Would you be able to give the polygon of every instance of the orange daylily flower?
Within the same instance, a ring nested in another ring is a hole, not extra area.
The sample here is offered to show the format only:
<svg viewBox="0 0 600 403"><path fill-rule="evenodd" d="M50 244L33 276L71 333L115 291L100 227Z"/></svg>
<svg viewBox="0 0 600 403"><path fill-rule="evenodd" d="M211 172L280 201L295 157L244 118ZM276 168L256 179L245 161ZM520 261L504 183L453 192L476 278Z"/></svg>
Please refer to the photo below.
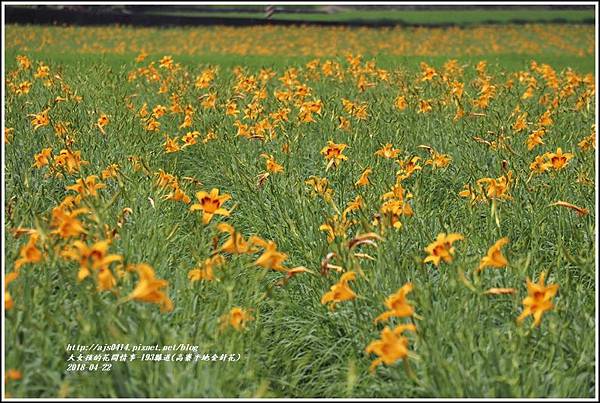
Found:
<svg viewBox="0 0 600 403"><path fill-rule="evenodd" d="M408 349L408 339L401 334L405 331L416 331L416 327L412 324L402 324L392 330L387 326L382 330L380 339L372 342L366 347L365 352L368 354L373 353L380 357L373 361L369 368L371 372L374 372L377 366L383 363L387 365L391 365L398 360L407 358L409 350Z"/></svg>
<svg viewBox="0 0 600 403"><path fill-rule="evenodd" d="M526 142L528 150L532 150L534 148L538 145L542 145L545 143L542 141L542 137L545 133L545 130L542 128L534 131L529 135Z"/></svg>
<svg viewBox="0 0 600 403"><path fill-rule="evenodd" d="M350 271L343 274L338 282L332 286L329 291L322 296L321 300L321 304L329 304L330 309L334 309L337 303L349 300L355 299L356 295L354 291L349 287L348 282L350 281L354 281L356 276L355 272Z"/></svg>
<svg viewBox="0 0 600 403"><path fill-rule="evenodd" d="M435 241L428 245L424 250L430 255L424 259L423 263L432 262L435 266L439 266L439 264L442 260L447 263L452 262L455 248L451 245L456 241L465 239L460 233L451 233L447 235L444 233L439 233Z"/></svg>
<svg viewBox="0 0 600 403"><path fill-rule="evenodd" d="M225 261L224 257L218 254L210 258L205 259L200 268L190 270L188 273L188 277L191 282L193 282L202 280L211 281L215 279L213 269L218 266L222 265Z"/></svg>
<svg viewBox="0 0 600 403"><path fill-rule="evenodd" d="M323 231L327 232L327 239L328 243L332 243L336 237L346 238L348 229L354 222L346 220L346 212L343 212L341 222L337 214L334 215L323 224L319 227L319 231Z"/></svg>
<svg viewBox="0 0 600 403"><path fill-rule="evenodd" d="M186 204L188 204L191 202L191 198L179 187L179 184L175 184L172 191L167 195L163 198L166 200L181 201Z"/></svg>
<svg viewBox="0 0 600 403"><path fill-rule="evenodd" d="M333 189L329 187L329 183L327 178L322 178L314 176L310 176L304 183L312 187L315 195L320 195L327 202L331 202L333 194Z"/></svg>
<svg viewBox="0 0 600 403"><path fill-rule="evenodd" d="M396 173L397 177L397 180L403 180L407 179L415 172L423 168L417 163L422 159L417 156L411 156L413 157L408 157L404 160L396 160L401 169Z"/></svg>
<svg viewBox="0 0 600 403"><path fill-rule="evenodd" d="M391 143L387 143L387 144L375 152L375 155L383 157L389 159L396 159L400 151L399 149L395 149Z"/></svg>
<svg viewBox="0 0 600 403"><path fill-rule="evenodd" d="M530 169L533 173L541 173L545 172L551 168L552 167L552 163L546 160L545 156L536 156L534 161L530 164Z"/></svg>
<svg viewBox="0 0 600 403"><path fill-rule="evenodd" d="M13 308L14 304L13 298L8 290L8 285L12 282L17 279L19 275L17 271L13 271L6 274L4 287L5 291L4 300L5 304L5 308L7 311Z"/></svg>
<svg viewBox="0 0 600 403"><path fill-rule="evenodd" d="M82 165L86 165L90 162L82 160L81 155L81 151L75 151L73 152L69 150L64 149L60 151L59 155L54 158L54 162L57 167L63 168L66 172L70 174L75 173L79 171Z"/></svg>
<svg viewBox="0 0 600 403"><path fill-rule="evenodd" d="M44 166L49 164L49 158L51 157L52 149L53 148L44 148L42 151L34 156L34 164L31 166L38 168L38 169Z"/></svg>
<svg viewBox="0 0 600 403"><path fill-rule="evenodd" d="M372 169L370 168L366 168L361 174L359 178L355 184L356 187L360 187L369 185L370 183L369 179L368 178L371 173L372 173Z"/></svg>
<svg viewBox="0 0 600 403"><path fill-rule="evenodd" d="M76 237L83 233L87 233L82 223L77 218L78 215L89 212L87 208L82 208L70 211L66 210L66 208L59 206L52 209L51 228L55 228L50 234L57 234L63 239L72 237Z"/></svg>
<svg viewBox="0 0 600 403"><path fill-rule="evenodd" d="M118 175L120 168L118 164L110 164L107 168L102 171L101 176L102 179L107 179L115 177Z"/></svg>
<svg viewBox="0 0 600 403"><path fill-rule="evenodd" d="M400 95L395 99L394 106L399 110L404 110L408 105L407 101L406 101L405 97Z"/></svg>
<svg viewBox="0 0 600 403"><path fill-rule="evenodd" d="M592 130L591 134L583 138L578 144L578 145L582 151L593 150L595 150L596 146L596 130L595 125L596 124L592 125Z"/></svg>
<svg viewBox="0 0 600 403"><path fill-rule="evenodd" d="M122 256L115 254L108 254L108 249L110 244L109 240L99 241L90 246L81 241L77 240L73 242L71 247L62 252L62 256L68 259L79 261L80 267L77 277L80 282L89 276L93 270L98 272L98 276L97 281L99 290L110 290L116 285L116 281L109 267L110 264L122 260Z"/></svg>
<svg viewBox="0 0 600 403"><path fill-rule="evenodd" d="M263 252L257 259L254 263L255 264L262 267L278 271L286 271L287 269L281 263L287 259L288 255L277 250L277 246L275 242L271 240L266 241L258 237L254 236L250 238L250 243L264 248Z"/></svg>
<svg viewBox="0 0 600 403"><path fill-rule="evenodd" d="M486 267L501 268L507 266L508 262L506 258L501 254L500 248L505 245L509 242L508 238L504 237L499 240L492 246L488 250L486 255L481 260L479 265L478 270L479 271Z"/></svg>
<svg viewBox="0 0 600 403"><path fill-rule="evenodd" d="M196 138L201 134L197 131L190 131L192 132L188 132L184 135L181 138L184 143L185 144L181 147L184 148L196 144Z"/></svg>
<svg viewBox="0 0 600 403"><path fill-rule="evenodd" d="M179 139L178 137L170 138L167 134L165 143L163 144L165 149L165 153L172 153L180 151L180 147L178 143Z"/></svg>
<svg viewBox="0 0 600 403"><path fill-rule="evenodd" d="M575 155L571 153L563 153L561 148L559 147L555 153L548 153L544 154L555 170L560 170L567 166L569 162Z"/></svg>
<svg viewBox="0 0 600 403"><path fill-rule="evenodd" d="M232 197L228 194L219 195L219 189L213 188L210 193L203 191L196 192L196 197L200 203L193 204L190 208L190 211L194 211L199 210L203 212L203 223L208 224L215 215L229 216L231 212L221 207L225 202Z"/></svg>
<svg viewBox="0 0 600 403"><path fill-rule="evenodd" d="M451 156L447 154L441 154L432 149L430 151L431 155L431 159L429 159L425 161L425 165L430 165L434 168L443 168L449 165L452 160Z"/></svg>
<svg viewBox="0 0 600 403"><path fill-rule="evenodd" d="M105 114L101 114L97 121L97 125L100 130L103 134L106 134L104 128L108 125L109 121L109 119L107 115Z"/></svg>
<svg viewBox="0 0 600 403"><path fill-rule="evenodd" d="M240 307L234 307L226 314L220 317L221 327L220 325L221 330L225 329L227 326L231 326L237 331L242 331L246 326L248 322L255 319L250 315L250 310L246 310Z"/></svg>
<svg viewBox="0 0 600 403"><path fill-rule="evenodd" d="M320 152L325 158L328 162L326 170L332 166L336 167L343 161L347 160L348 156L343 155L343 150L349 146L346 144L338 144L331 142L333 141L328 141L328 145L323 148Z"/></svg>
<svg viewBox="0 0 600 403"><path fill-rule="evenodd" d="M101 189L106 187L106 185L101 183L95 183L99 176L95 175L91 175L84 179L78 179L74 185L67 186L65 190L72 190L77 192L78 196L76 197L76 201L88 196L97 196L97 190Z"/></svg>
<svg viewBox="0 0 600 403"><path fill-rule="evenodd" d="M251 246L253 246L252 242L247 242L240 233L236 231L234 227L227 223L219 223L216 228L221 232L225 232L229 234L229 237L221 247L219 250L220 251L232 254L236 254L253 253L257 251ZM253 242L257 238L252 238Z"/></svg>
<svg viewBox="0 0 600 403"><path fill-rule="evenodd" d="M520 316L516 319L519 324L528 316L533 315L534 321L534 326L539 326L544 312L553 309L554 306L552 300L558 291L559 285L553 284L546 285L544 284L546 272L542 272L537 283L532 283L528 276L527 281L527 286L528 296L523 301L524 309Z"/></svg>
<svg viewBox="0 0 600 403"><path fill-rule="evenodd" d="M428 100L419 100L419 107L417 113L427 113L432 111L432 106L430 101Z"/></svg>
<svg viewBox="0 0 600 403"><path fill-rule="evenodd" d="M277 163L272 155L271 155L264 153L260 155L260 156L266 159L266 170L271 173L276 173L283 172L284 170L283 166Z"/></svg>
<svg viewBox="0 0 600 403"><path fill-rule="evenodd" d="M22 379L22 375L21 371L14 369L7 369L5 373L5 382L9 380L14 381L20 380Z"/></svg>
<svg viewBox="0 0 600 403"><path fill-rule="evenodd" d="M512 127L512 129L516 132L520 132L527 128L527 112L525 112L518 117Z"/></svg>
<svg viewBox="0 0 600 403"><path fill-rule="evenodd" d="M173 303L168 297L162 289L168 286L168 281L156 278L154 270L150 265L142 263L136 265L134 269L138 272L139 279L138 283L134 289L125 299L125 301L133 300L159 304L161 308L161 312L167 312L173 310Z"/></svg>
<svg viewBox="0 0 600 403"><path fill-rule="evenodd" d="M413 288L412 283L405 283L395 294L391 295L386 299L385 304L388 310L375 318L374 322L384 321L392 317L409 317L413 315L414 309L406 298L406 295L411 292Z"/></svg>
<svg viewBox="0 0 600 403"><path fill-rule="evenodd" d="M49 120L48 111L49 113L50 108L48 108L43 111L37 114L30 115L32 118L31 124L32 124L34 130L36 130L41 127L48 125L50 121Z"/></svg>
<svg viewBox="0 0 600 403"><path fill-rule="evenodd" d="M34 231L30 231L30 236L28 241L25 245L21 247L19 254L20 257L15 261L15 272L18 273L21 267L26 264L33 263L37 263L41 261L43 256L41 251L37 247L37 243L40 237L38 231L32 230Z"/></svg>

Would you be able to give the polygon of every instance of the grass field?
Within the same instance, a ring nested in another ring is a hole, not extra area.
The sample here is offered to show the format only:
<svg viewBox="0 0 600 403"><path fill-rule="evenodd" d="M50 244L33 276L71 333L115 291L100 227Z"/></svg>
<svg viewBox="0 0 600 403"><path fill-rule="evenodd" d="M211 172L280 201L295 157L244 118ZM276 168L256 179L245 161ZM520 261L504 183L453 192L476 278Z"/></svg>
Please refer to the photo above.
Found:
<svg viewBox="0 0 600 403"><path fill-rule="evenodd" d="M143 29L6 26L5 167L5 359L7 395L20 397L595 397L595 94L593 26L541 25L451 29L356 29L291 27ZM189 361L101 361L98 370L71 366L69 345L110 345L116 343L130 346L187 344L199 347ZM239 354L239 360L195 360L195 354Z"/></svg>

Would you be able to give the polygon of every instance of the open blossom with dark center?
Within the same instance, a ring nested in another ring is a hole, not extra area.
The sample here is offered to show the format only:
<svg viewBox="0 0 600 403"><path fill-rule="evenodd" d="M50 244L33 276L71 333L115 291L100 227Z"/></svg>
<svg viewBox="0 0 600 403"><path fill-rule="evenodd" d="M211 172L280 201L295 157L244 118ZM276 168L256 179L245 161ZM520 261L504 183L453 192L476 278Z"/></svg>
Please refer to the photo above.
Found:
<svg viewBox="0 0 600 403"><path fill-rule="evenodd" d="M519 324L528 316L533 315L534 321L534 326L539 326L544 312L548 311L554 308L552 300L558 291L559 285L553 284L545 285L545 272L541 274L537 283L532 283L528 276L527 281L527 286L528 296L523 301L524 309L520 316L516 319Z"/></svg>
<svg viewBox="0 0 600 403"><path fill-rule="evenodd" d="M566 167L571 159L575 156L571 153L563 153L561 148L559 147L555 153L547 153L543 155L550 163L552 167L556 170L560 170Z"/></svg>
<svg viewBox="0 0 600 403"><path fill-rule="evenodd" d="M229 216L230 212L221 206L232 197L228 194L219 195L219 189L213 188L210 193L203 191L196 192L196 197L200 203L193 204L190 208L191 211L202 211L203 215L202 219L204 224L208 224L214 215Z"/></svg>
<svg viewBox="0 0 600 403"><path fill-rule="evenodd" d="M423 263L431 262L438 267L442 260L447 263L452 262L455 249L452 244L456 241L465 239L460 233L451 233L447 235L444 233L439 233L435 241L428 245L425 250L429 255L424 259Z"/></svg>
<svg viewBox="0 0 600 403"><path fill-rule="evenodd" d="M32 119L31 123L33 127L34 131L41 127L48 125L50 121L49 120L48 111L49 113L50 108L48 108L43 111L37 114L31 115Z"/></svg>
<svg viewBox="0 0 600 403"><path fill-rule="evenodd" d="M196 144L196 138L201 134L197 131L190 131L192 132L188 132L184 135L181 138L184 144L182 147L183 148Z"/></svg>
<svg viewBox="0 0 600 403"><path fill-rule="evenodd" d="M14 88L14 92L18 95L23 95L28 94L31 88L32 84L32 83L28 81L25 81L20 83Z"/></svg>
<svg viewBox="0 0 600 403"><path fill-rule="evenodd" d="M328 141L328 145L323 148L320 153L323 155L328 162L327 169L329 169L332 165L336 167L343 161L347 160L347 156L343 155L343 150L349 146L346 144L338 144L331 142L333 141Z"/></svg>
<svg viewBox="0 0 600 403"><path fill-rule="evenodd" d="M107 115L105 114L101 114L97 121L97 125L100 130L103 134L105 134L105 130L104 129L108 124L109 123L109 119Z"/></svg>

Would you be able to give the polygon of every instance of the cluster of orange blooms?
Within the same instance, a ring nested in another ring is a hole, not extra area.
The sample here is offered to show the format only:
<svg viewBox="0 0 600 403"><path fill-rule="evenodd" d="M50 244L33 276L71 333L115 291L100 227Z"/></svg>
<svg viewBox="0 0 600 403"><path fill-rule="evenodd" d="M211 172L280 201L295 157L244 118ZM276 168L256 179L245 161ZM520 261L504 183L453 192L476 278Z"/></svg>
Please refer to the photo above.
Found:
<svg viewBox="0 0 600 403"><path fill-rule="evenodd" d="M6 31L6 48L24 51L71 52L98 54L174 54L199 56L216 54L231 55L287 56L304 56L329 57L341 55L345 51L363 54L386 54L396 56L414 55L419 56L441 56L451 54L457 56L473 56L507 54L535 54L594 56L594 26L557 24L529 24L521 26L512 25L498 26L483 25L463 28L458 27L442 28L423 27L411 28L398 27L382 29L362 27L346 27L282 26L270 25L247 27L220 26L216 27L162 28L134 28L125 26L95 27L56 26L33 29L28 26L8 25ZM73 45L64 46L65 42Z"/></svg>
<svg viewBox="0 0 600 403"><path fill-rule="evenodd" d="M521 101L535 98L545 111L531 121L529 113L517 107L510 114L512 135L522 136L529 152L544 144L542 136L549 136L560 107L568 106L576 113L590 109L596 92L592 74L583 76L569 69L559 74L548 65L532 62L529 69L506 77L490 75L486 61L475 64L476 79L467 83L463 67L455 60L449 60L439 69L422 62L415 78L405 72L386 70L359 55L347 54L344 62L314 59L302 67L291 67L280 73L265 67L254 73L243 67L234 67L231 86L218 87L219 68L206 65L195 75L168 55L132 70L127 78L139 93L127 98L126 107L148 139L158 138L164 154L183 153L187 147L201 147L197 140L205 132L201 144L217 139L216 128L208 128L201 120L212 114L223 117L224 132L235 133L235 141L254 142L262 146L257 157L264 159L266 169L258 177L258 188L273 176L287 173L281 157L266 147L281 139L281 154L290 154L297 141L288 134L294 128L311 128L330 118L344 135L368 121L375 113L363 96L376 88L394 92L395 97L384 100L395 114L414 112L418 119L436 111L451 111L453 122L485 116L493 103L510 91L519 91ZM93 201L103 193L108 193L122 177L120 166L114 162L98 173L82 177L81 167L89 164L73 146L77 139L70 122L54 121L52 105L29 116L33 133L51 128L66 147L55 155L51 146L34 155L32 167L70 180L63 200L50 211L48 228L14 229L15 236L30 235L5 283L5 302L8 310L15 305L7 286L16 280L24 266L39 263L51 255L78 265L77 282L93 281L98 292L113 292L121 302L137 301L157 304L166 313L175 307L167 294L168 280L157 278L154 269L146 263L125 264L126 257L110 250L132 209L124 208L114 227L100 220ZM368 216L366 199L360 194L348 201L344 210L337 207L329 178L312 175L304 180L308 191L321 198L336 211L320 227L332 249L320 263L323 276L332 270L343 274L323 295L320 302L334 309L337 304L357 298L350 284L363 274L358 261L375 258L355 248L364 245L376 247L387 231L401 230L404 220L419 214L412 207L411 181L415 176L449 168L454 157L423 144L410 154L388 141L372 154L379 160L398 165L394 183L380 196L377 211ZM129 156L134 169L157 177L155 185L166 193L162 199L184 203L191 217L216 234L210 254L187 273L190 282L218 280L217 270L225 264L228 255L253 256L251 265L281 273L281 285L298 273L313 273L303 266L287 268L288 255L278 249L277 242L256 235L244 236L228 220L234 213L233 197L215 187L206 187L193 177L180 178L161 169L153 173L140 156ZM28 72L33 64L26 56L17 56L18 69L7 76L7 88L18 97L26 96L40 79L44 87L58 86L62 94L54 102L81 102L60 76L49 73L49 67L41 63L33 76ZM413 322L382 329L381 339L370 343L365 352L378 355L371 368L407 358L409 341L402 333L418 330ZM480 178L457 194L473 202L510 201L516 185L514 171L505 169L502 176ZM545 285L543 273L536 284L527 279L528 296L523 300L524 309L518 321L532 314L537 327L544 313L552 308L558 285ZM352 145L330 139L326 144L319 144L323 173L335 171L352 162ZM465 240L459 233L441 233L425 249L427 256L422 262L437 265L452 263L455 252L454 242ZM415 311L405 297L413 288L408 282L384 302L388 310L377 317L375 323L395 318L413 318ZM566 169L576 156L559 148L536 157L529 167L531 174ZM332 83L349 83L358 96L336 102L320 97L315 82L322 80ZM221 317L221 324L241 331L252 319L252 308L234 307ZM499 249L509 242L505 237L496 242L480 261L477 273L487 267L502 268L509 264ZM509 137L502 132L488 138L472 138L493 150L510 149ZM110 116L99 112L92 123L100 136L113 136ZM355 191L368 191L375 166L366 166L354 183ZM595 126L591 133L577 143L582 152L595 150ZM119 297L132 272L137 273L137 283L125 297ZM491 295L516 293L513 288L491 288L484 292ZM358 215L365 217L369 231L357 233ZM169 101L150 105L148 99L157 95ZM14 130L5 129L5 143L10 143ZM555 205L586 211L564 201ZM191 182L198 189L192 194L183 181ZM145 51L135 59L139 65L147 59ZM34 82L20 80L22 75L29 75Z"/></svg>
<svg viewBox="0 0 600 403"><path fill-rule="evenodd" d="M48 228L27 229L19 227L12 231L16 237L28 233L29 241L21 247L14 271L6 275L10 279L5 286L17 279L24 265L39 263L54 254L67 261L74 261L78 263L77 281L82 282L92 279L95 283L98 291L111 291L117 296L119 283L125 281L129 272L137 272L139 279L135 288L121 302L135 300L160 304L162 310L169 311L174 307L164 290L169 282L156 278L152 267L146 264L123 264L123 256L109 253L109 249L114 239L118 237L118 230L122 226L127 215L131 213L131 208L124 209L116 227L112 228L107 224L102 225L93 209L90 199L97 198L99 190L105 188L105 184L98 182L96 174L77 180L75 184L66 187L66 191L75 191L76 195L68 194L61 203L52 209ZM5 300L7 309L13 308L13 300L9 292L5 289ZM103 239L93 233L105 235Z"/></svg>

